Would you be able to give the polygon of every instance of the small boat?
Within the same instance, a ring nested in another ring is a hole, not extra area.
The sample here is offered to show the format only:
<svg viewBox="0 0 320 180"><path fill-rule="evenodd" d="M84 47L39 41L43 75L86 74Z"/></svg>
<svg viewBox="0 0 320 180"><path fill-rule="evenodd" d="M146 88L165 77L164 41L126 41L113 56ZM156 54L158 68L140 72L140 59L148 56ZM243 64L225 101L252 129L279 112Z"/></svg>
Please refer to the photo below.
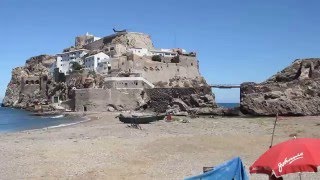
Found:
<svg viewBox="0 0 320 180"><path fill-rule="evenodd" d="M164 119L166 115L164 114L158 114L156 116L158 121L159 120L163 120Z"/></svg>
<svg viewBox="0 0 320 180"><path fill-rule="evenodd" d="M161 117L154 115L132 115L126 116L122 114L119 115L119 120L124 123L139 124L149 124L147 123L153 122L159 120L160 117L161 119Z"/></svg>

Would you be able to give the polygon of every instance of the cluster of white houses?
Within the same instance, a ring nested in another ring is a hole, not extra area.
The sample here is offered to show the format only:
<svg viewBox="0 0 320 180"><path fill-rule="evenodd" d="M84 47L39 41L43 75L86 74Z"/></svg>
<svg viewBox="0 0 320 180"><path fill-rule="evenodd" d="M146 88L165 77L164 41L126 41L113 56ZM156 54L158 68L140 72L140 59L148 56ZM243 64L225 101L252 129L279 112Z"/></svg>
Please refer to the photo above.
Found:
<svg viewBox="0 0 320 180"><path fill-rule="evenodd" d="M69 74L72 70L72 63L76 62L83 66L86 69L90 70L95 71L102 74L107 73L111 66L109 61L113 58L121 55L117 49L123 48L125 47L117 47L119 46L124 46L120 44L111 45L105 49L105 53L101 52L87 56L89 50L85 49L79 49L67 52L56 54L56 63L52 66L51 71L53 74L54 69L58 69L60 73ZM152 56L157 55L165 57L173 57L177 56L177 52L172 49L155 49L151 50L144 48L129 48L124 50L127 52L130 52L136 55L141 56ZM97 40L101 39L101 38L90 35L88 33L84 36L79 37L88 37L81 40L82 45L86 45L91 43ZM75 45L80 41L77 36ZM185 52L185 50L182 51Z"/></svg>

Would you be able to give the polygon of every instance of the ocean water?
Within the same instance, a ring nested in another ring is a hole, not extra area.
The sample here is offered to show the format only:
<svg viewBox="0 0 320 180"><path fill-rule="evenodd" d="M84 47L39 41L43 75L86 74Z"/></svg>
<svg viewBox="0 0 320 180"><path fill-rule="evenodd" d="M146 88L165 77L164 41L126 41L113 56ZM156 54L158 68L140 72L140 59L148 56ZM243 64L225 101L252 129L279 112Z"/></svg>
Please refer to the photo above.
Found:
<svg viewBox="0 0 320 180"><path fill-rule="evenodd" d="M64 126L62 125L78 122L80 121L80 119L75 117L65 117L61 115L59 116L49 116L45 117L35 116L30 115L30 112L28 112L24 110L15 109L11 108L0 107L0 133L9 132L14 132L18 131L34 129L38 129L47 127L60 126Z"/></svg>
<svg viewBox="0 0 320 180"><path fill-rule="evenodd" d="M238 107L241 105L238 103L217 103L217 105L221 107L230 108Z"/></svg>

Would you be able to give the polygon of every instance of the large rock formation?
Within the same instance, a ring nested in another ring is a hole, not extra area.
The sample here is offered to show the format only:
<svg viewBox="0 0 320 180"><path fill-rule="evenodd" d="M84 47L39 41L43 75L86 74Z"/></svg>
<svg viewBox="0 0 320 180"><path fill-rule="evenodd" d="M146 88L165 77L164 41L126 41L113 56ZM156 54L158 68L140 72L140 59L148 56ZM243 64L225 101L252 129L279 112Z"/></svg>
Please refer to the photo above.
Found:
<svg viewBox="0 0 320 180"><path fill-rule="evenodd" d="M49 72L49 68L55 60L55 56L45 55L39 55L31 58L27 60L25 66L14 68L12 71L12 76L7 88L5 96L3 100L3 105L12 107L21 108L27 108L36 104L47 104L48 99L47 94L47 83L52 83L48 80Z"/></svg>
<svg viewBox="0 0 320 180"><path fill-rule="evenodd" d="M260 115L274 115L278 113L280 115L320 115L320 58L312 58L310 59L299 59L293 62L293 64L276 74L266 81L259 84L251 83L243 83L241 86L241 99L240 108L243 114Z"/></svg>
<svg viewBox="0 0 320 180"><path fill-rule="evenodd" d="M154 49L154 46L150 36L147 34L135 32L125 32L121 33L117 33L107 36L106 36L101 39L89 44L83 46L83 48L90 50L99 50L104 49L105 46L108 46L116 44L120 45L126 48L139 48Z"/></svg>

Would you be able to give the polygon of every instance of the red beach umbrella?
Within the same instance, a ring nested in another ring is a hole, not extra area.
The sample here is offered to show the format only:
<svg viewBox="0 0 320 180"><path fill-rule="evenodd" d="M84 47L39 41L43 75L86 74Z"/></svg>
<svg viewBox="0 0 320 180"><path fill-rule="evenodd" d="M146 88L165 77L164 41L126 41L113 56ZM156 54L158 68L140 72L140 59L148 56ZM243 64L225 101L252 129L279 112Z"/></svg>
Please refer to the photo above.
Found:
<svg viewBox="0 0 320 180"><path fill-rule="evenodd" d="M272 147L257 159L249 169L251 173L257 173L268 174L270 177L273 173L276 177L291 173L304 172L317 172L317 167L320 166L320 139L312 138L299 138L295 139L292 139L278 144Z"/></svg>

